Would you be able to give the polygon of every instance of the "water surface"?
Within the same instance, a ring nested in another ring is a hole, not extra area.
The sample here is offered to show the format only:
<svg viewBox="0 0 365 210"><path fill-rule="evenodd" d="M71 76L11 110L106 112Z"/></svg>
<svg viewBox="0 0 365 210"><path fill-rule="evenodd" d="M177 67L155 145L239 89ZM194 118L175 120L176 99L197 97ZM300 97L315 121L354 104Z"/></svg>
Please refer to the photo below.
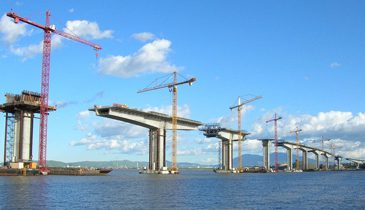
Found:
<svg viewBox="0 0 365 210"><path fill-rule="evenodd" d="M365 171L327 172L289 173L267 174L216 174L210 171L203 171L183 170L180 175L139 175L136 170L116 170L105 176L49 176L27 177L0 177L0 209L365 209Z"/></svg>

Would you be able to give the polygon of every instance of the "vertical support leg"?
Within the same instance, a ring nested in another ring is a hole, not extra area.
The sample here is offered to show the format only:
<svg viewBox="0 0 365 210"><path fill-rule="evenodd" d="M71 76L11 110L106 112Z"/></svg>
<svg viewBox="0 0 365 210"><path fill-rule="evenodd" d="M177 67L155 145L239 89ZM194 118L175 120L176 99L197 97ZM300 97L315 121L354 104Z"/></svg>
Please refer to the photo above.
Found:
<svg viewBox="0 0 365 210"><path fill-rule="evenodd" d="M293 165L292 160L292 149L290 148L286 148L287 150L287 164L288 164L287 168L289 171L292 170L292 163Z"/></svg>
<svg viewBox="0 0 365 210"><path fill-rule="evenodd" d="M340 170L341 158L339 157L337 157L337 170Z"/></svg>
<svg viewBox="0 0 365 210"><path fill-rule="evenodd" d="M31 113L30 120L30 146L29 148L30 160L33 160L33 152L32 154L33 148L33 131L34 117L34 113Z"/></svg>
<svg viewBox="0 0 365 210"><path fill-rule="evenodd" d="M166 139L165 134L166 136L166 131L163 129L150 129L149 132L149 170L152 172L157 172L162 169L161 168L166 166Z"/></svg>
<svg viewBox="0 0 365 210"><path fill-rule="evenodd" d="M19 121L19 125L18 136L19 136L18 143L18 160L21 161L23 160L23 143L24 137L23 139L24 135L24 111L20 111Z"/></svg>
<svg viewBox="0 0 365 210"><path fill-rule="evenodd" d="M154 134L152 129L150 129L149 132L149 168L147 169L152 170L154 170L153 165L154 160L153 155L154 154L153 151L154 135L152 134Z"/></svg>
<svg viewBox="0 0 365 210"><path fill-rule="evenodd" d="M319 170L320 168L320 163L319 154L318 153L314 153L316 158L316 170Z"/></svg>
<svg viewBox="0 0 365 210"><path fill-rule="evenodd" d="M164 167L166 166L165 163L165 132L167 132L163 129L158 129L157 134L157 145L158 149L157 154L158 157L157 162L157 169L155 170L161 170L163 166Z"/></svg>
<svg viewBox="0 0 365 210"><path fill-rule="evenodd" d="M262 141L263 147L263 165L267 171L268 170L270 169L270 153L269 142L268 140L264 140Z"/></svg>
<svg viewBox="0 0 365 210"><path fill-rule="evenodd" d="M308 170L308 152L306 150L302 150L302 169L303 171Z"/></svg>
<svg viewBox="0 0 365 210"><path fill-rule="evenodd" d="M228 169L226 170L232 170L233 168L233 152L232 139L229 139L227 143L228 157L227 156L228 162Z"/></svg>
<svg viewBox="0 0 365 210"><path fill-rule="evenodd" d="M7 132L8 124L8 114L6 111L5 120L5 131L4 146L4 158L3 165L6 166L7 162L7 158L6 160L7 154L7 134L8 130Z"/></svg>
<svg viewBox="0 0 365 210"><path fill-rule="evenodd" d="M221 149L222 156L221 154L222 161L221 159L222 164L222 168L223 170L227 170L228 166L227 165L227 156L226 152L227 153L226 149L227 145L225 140L224 142L222 139L221 143L222 141L222 149L221 147L222 151Z"/></svg>

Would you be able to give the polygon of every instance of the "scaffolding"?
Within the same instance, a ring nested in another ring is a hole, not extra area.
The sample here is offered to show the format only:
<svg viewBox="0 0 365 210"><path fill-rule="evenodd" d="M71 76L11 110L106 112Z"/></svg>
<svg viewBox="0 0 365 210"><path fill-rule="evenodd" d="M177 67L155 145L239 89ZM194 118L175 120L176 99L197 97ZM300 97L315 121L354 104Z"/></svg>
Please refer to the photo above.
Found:
<svg viewBox="0 0 365 210"><path fill-rule="evenodd" d="M8 163L12 162L14 155L14 145L15 121L15 117L13 113L6 113L6 131L5 136L4 155L4 165L5 167Z"/></svg>

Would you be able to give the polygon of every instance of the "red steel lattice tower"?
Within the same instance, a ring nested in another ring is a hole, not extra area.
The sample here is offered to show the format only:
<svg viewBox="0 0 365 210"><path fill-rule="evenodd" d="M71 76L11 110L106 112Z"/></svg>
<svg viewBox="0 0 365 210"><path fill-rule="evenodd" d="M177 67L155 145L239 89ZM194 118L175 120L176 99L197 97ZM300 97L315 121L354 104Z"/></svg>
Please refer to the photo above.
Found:
<svg viewBox="0 0 365 210"><path fill-rule="evenodd" d="M90 46L99 51L102 47L98 45L83 39L75 35L56 30L54 26L50 25L50 13L48 10L46 13L46 23L44 26L19 16L14 12L7 13L7 16L13 18L15 23L17 23L20 21L31 25L43 30L44 32L43 49L42 68L41 91L40 119L39 144L39 167L42 172L47 172L46 161L47 137L48 108L49 87L50 69L51 45L51 40L52 32L72 40L77 41Z"/></svg>

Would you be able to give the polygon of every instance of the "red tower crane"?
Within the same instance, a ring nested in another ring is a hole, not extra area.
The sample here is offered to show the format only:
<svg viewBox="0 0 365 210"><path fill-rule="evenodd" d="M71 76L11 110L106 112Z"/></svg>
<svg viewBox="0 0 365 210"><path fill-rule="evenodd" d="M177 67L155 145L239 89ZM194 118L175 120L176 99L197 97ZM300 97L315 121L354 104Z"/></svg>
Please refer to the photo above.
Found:
<svg viewBox="0 0 365 210"><path fill-rule="evenodd" d="M274 121L275 137L275 154L274 152L275 156L275 172L278 172L278 142L277 125L277 121L281 119L282 119L282 117L278 117L276 113L275 112L274 118L271 119L266 121L266 123Z"/></svg>
<svg viewBox="0 0 365 210"><path fill-rule="evenodd" d="M51 45L51 37L52 33L54 33L67 38L87 45L92 47L96 50L100 50L101 46L98 45L83 39L77 36L60 31L56 30L54 25L50 25L50 13L48 10L46 13L46 24L42 25L34 22L23 17L18 16L15 12L11 12L7 13L7 16L13 18L15 23L19 23L19 21L29 24L43 30L44 32L43 49L42 68L41 91L40 119L39 144L39 158L38 162L40 171L43 173L47 172L48 170L46 166L46 159L47 137L47 132L48 110L49 84L50 67Z"/></svg>

